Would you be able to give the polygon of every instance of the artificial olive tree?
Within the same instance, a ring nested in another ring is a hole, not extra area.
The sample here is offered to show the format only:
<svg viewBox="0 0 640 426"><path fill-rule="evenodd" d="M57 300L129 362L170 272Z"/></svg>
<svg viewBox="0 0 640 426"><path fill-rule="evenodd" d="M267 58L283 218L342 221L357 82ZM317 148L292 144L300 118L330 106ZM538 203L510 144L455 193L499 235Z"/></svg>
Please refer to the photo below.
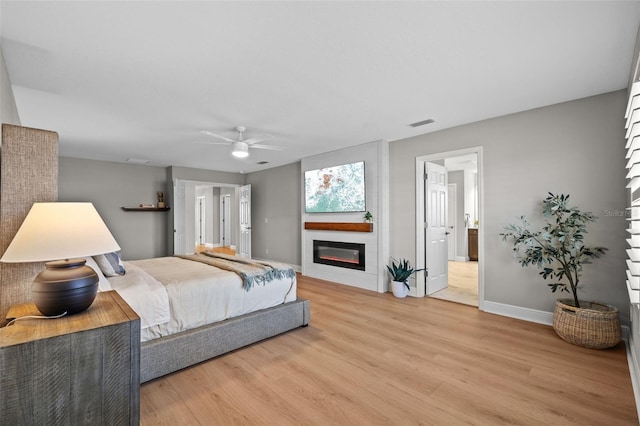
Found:
<svg viewBox="0 0 640 426"><path fill-rule="evenodd" d="M534 265L543 270L539 273L544 278L552 281L548 285L554 293L558 290L572 293L576 308L580 308L577 291L579 287L583 265L591 263L593 259L601 257L607 249L603 247L587 247L584 243L584 236L587 232L587 224L593 222L597 219L591 212L582 212L576 207L568 207L569 195L549 193L542 203L542 213L547 223L539 230L531 230L531 225L524 216L520 217L521 225L510 224L504 228L504 232L500 234L503 240L513 243L513 251L522 267Z"/></svg>

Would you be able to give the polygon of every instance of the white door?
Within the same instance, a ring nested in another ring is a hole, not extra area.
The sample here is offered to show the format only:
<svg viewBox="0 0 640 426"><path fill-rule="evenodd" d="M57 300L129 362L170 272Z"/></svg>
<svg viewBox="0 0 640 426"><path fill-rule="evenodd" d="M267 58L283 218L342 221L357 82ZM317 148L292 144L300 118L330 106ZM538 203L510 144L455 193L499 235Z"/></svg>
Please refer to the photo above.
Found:
<svg viewBox="0 0 640 426"><path fill-rule="evenodd" d="M173 195L174 239L174 254L178 255L181 254L187 254L186 243L186 230L185 217L186 193L185 182L177 179L173 182L174 188Z"/></svg>
<svg viewBox="0 0 640 426"><path fill-rule="evenodd" d="M456 226L457 208L456 204L457 198L457 184L448 184L447 203L447 220L446 225L447 227L448 261L455 261L456 251L456 240L457 236L456 231Z"/></svg>
<svg viewBox="0 0 640 426"><path fill-rule="evenodd" d="M232 245L231 240L231 197L228 193L220 197L220 244L224 247L228 247Z"/></svg>
<svg viewBox="0 0 640 426"><path fill-rule="evenodd" d="M238 254L240 257L251 258L251 185L246 185L239 188L239 216L240 234L238 248Z"/></svg>
<svg viewBox="0 0 640 426"><path fill-rule="evenodd" d="M205 202L205 196L200 196L196 198L196 210L195 208L196 216L195 220L196 224L196 246L204 245L206 242L206 236L205 231L206 225Z"/></svg>
<svg viewBox="0 0 640 426"><path fill-rule="evenodd" d="M448 282L447 243L446 227L447 213L447 172L445 167L432 163L426 162L425 167L426 180L425 185L425 196L426 220L425 229L426 245L425 262L428 272L426 283L426 294L429 295L447 287Z"/></svg>

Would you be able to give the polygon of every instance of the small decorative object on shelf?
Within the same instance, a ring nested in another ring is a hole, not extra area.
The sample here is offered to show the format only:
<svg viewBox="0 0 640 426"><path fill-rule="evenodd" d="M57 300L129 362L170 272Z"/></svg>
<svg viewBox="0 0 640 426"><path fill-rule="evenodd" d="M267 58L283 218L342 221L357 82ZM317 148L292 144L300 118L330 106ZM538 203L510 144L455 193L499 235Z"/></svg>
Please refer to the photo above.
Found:
<svg viewBox="0 0 640 426"><path fill-rule="evenodd" d="M151 204L139 204L140 209L141 208L145 208L152 209L156 207L155 205Z"/></svg>
<svg viewBox="0 0 640 426"><path fill-rule="evenodd" d="M157 192L157 196L158 200L157 207L159 208L163 208L165 207L164 198L164 193L162 192Z"/></svg>
<svg viewBox="0 0 640 426"><path fill-rule="evenodd" d="M365 215L364 213L364 218L365 222L369 223L372 222L373 217L371 213L368 211L366 211Z"/></svg>

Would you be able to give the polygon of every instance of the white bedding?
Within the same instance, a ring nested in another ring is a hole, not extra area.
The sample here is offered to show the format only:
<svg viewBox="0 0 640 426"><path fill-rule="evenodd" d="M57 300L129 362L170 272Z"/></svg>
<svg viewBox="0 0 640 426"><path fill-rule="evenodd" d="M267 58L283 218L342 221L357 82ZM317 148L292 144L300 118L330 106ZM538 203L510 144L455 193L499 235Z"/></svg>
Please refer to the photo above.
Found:
<svg viewBox="0 0 640 426"><path fill-rule="evenodd" d="M138 315L141 319L141 329L143 330L152 326L167 323L170 319L170 305L167 291L164 285L158 281L139 267L129 262L125 267L127 271L125 275L114 277L108 279L111 284L111 289L116 290L120 295Z"/></svg>
<svg viewBox="0 0 640 426"><path fill-rule="evenodd" d="M176 257L166 257L123 262L127 271L123 277L109 277L112 288L117 291L141 318L142 328L141 333L142 341L165 336L265 308L296 300L296 278L275 279L263 285L255 285L249 291L243 290L241 278L233 272L222 270L209 265Z"/></svg>

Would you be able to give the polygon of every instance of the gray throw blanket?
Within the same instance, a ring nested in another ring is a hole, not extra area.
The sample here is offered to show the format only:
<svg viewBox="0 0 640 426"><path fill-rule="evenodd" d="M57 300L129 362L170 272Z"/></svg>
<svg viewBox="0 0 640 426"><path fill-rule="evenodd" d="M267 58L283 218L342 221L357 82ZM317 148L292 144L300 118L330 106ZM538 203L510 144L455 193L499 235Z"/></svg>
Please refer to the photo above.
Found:
<svg viewBox="0 0 640 426"><path fill-rule="evenodd" d="M202 253L191 255L178 255L178 257L189 260L196 261L203 263L236 273L243 279L243 288L248 291L256 284L262 285L275 279L291 278L295 278L295 271L288 265L283 263L259 261L225 254L209 252L202 252Z"/></svg>

